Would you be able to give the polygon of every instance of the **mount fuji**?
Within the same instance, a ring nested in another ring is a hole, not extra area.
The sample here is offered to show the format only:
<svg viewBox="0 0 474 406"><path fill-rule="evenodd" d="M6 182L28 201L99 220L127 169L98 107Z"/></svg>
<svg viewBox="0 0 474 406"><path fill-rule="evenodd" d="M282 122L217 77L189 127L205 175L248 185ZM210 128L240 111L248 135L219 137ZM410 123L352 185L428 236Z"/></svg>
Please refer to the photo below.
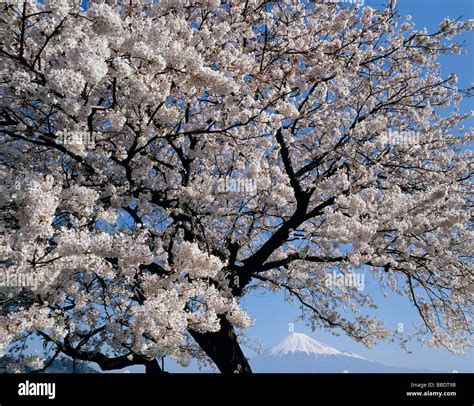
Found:
<svg viewBox="0 0 474 406"><path fill-rule="evenodd" d="M349 352L344 352L323 343L319 342L304 334L300 333L293 333L275 346L259 355L254 357L249 360L253 371L257 373L377 373L430 372L428 371L414 370L388 366L383 364L371 361L359 355Z"/></svg>

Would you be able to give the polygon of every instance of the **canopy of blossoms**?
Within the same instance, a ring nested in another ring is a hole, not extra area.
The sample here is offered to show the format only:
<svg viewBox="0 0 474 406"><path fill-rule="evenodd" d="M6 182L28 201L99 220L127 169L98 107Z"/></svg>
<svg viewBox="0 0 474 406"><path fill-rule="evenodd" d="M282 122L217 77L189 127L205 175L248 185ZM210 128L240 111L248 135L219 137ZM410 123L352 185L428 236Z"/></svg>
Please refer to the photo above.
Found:
<svg viewBox="0 0 474 406"><path fill-rule="evenodd" d="M427 335L430 344L459 352L469 344L473 278L471 254L474 250L468 205L471 189L468 145L473 133L462 124L470 117L457 112L462 96L455 74L442 78L438 57L462 52L453 37L472 28L472 24L445 19L436 32L415 29L409 17L402 18L393 6L380 10L321 1L202 0L124 1L90 1L86 10L68 0L7 2L0 3L0 133L2 189L0 200L0 272L11 281L27 273L35 283L11 289L0 305L0 350L18 355L24 342L35 335L45 341L45 355L26 357L12 366L18 370L32 362L38 368L55 353L94 362L105 370L140 364L157 371L156 357L169 356L184 364L206 353L222 372L251 371L238 343L236 331L252 323L239 301L250 289L286 290L289 299L301 305L312 328L334 328L367 345L395 334L375 317L373 293L350 286L328 286L325 276L335 270L344 274L365 270L373 275L385 295L405 295L420 318L418 336Z"/></svg>

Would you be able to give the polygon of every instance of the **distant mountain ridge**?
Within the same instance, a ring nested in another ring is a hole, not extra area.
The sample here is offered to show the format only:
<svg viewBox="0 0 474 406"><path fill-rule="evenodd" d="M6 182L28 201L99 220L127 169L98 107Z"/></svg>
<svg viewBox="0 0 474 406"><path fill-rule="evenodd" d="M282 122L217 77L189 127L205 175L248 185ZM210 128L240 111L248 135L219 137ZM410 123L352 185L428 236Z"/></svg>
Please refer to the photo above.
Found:
<svg viewBox="0 0 474 406"><path fill-rule="evenodd" d="M346 351L342 351L312 338L305 334L299 333L292 333L276 345L260 354L249 359L253 373L425 373L432 373L437 371L410 369L390 366L369 360L358 354ZM62 358L54 361L43 373L100 373L100 371L93 369L86 363L78 361L74 371L72 359ZM215 369L208 367L201 370L195 362L185 369L172 361L166 366L165 370L173 373L217 373ZM0 360L0 373L5 372L7 365L15 361L3 356ZM116 371L122 373L127 371Z"/></svg>
<svg viewBox="0 0 474 406"><path fill-rule="evenodd" d="M270 349L257 356L249 359L253 372L259 373L400 373L431 372L433 371L416 370L394 367L371 361L355 353L342 351L328 345L320 342L302 333L292 333L279 343Z"/></svg>
<svg viewBox="0 0 474 406"><path fill-rule="evenodd" d="M42 373L58 373L62 374L75 373L91 373L96 374L101 372L96 370L89 366L86 362L80 361L76 362L76 365L74 365L72 360L68 358L60 358L54 360ZM0 358L0 373L10 372L9 364L15 363L16 361L7 356L5 356ZM34 371L30 369L28 369L24 372L29 373Z"/></svg>

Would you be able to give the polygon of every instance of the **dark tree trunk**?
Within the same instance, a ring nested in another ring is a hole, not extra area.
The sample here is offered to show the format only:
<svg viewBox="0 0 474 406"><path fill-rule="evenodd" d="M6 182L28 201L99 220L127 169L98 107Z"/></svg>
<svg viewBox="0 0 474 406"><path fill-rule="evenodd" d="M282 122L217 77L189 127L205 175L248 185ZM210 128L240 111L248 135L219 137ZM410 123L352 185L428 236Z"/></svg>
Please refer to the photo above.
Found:
<svg viewBox="0 0 474 406"><path fill-rule="evenodd" d="M160 367L157 360L155 359L149 361L148 360L144 361L145 369L146 374L161 374L165 373Z"/></svg>
<svg viewBox="0 0 474 406"><path fill-rule="evenodd" d="M188 331L200 347L212 360L216 365L221 373L228 374L240 373L247 374L252 373L250 366L239 345L233 326L226 320L224 316L220 316L220 321L221 327L220 331L213 333L199 333L189 329ZM158 374L164 372L159 366L157 359L144 364L146 368L146 373ZM166 271L157 264L153 263L139 268L146 270L159 275L164 275ZM136 298L141 304L145 299L138 294Z"/></svg>
<svg viewBox="0 0 474 406"><path fill-rule="evenodd" d="M221 327L220 331L211 333L200 333L190 330L189 332L201 348L213 361L222 374L227 374L239 373L248 374L252 373L250 366L240 347L233 326L221 315L220 320Z"/></svg>

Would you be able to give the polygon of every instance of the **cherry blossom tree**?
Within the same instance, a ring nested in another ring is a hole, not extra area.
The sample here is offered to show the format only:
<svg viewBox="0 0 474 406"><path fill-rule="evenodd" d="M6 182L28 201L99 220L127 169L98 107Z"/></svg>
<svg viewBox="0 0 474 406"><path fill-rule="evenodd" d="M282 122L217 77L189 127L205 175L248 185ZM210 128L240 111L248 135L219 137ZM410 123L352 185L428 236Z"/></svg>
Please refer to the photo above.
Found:
<svg viewBox="0 0 474 406"><path fill-rule="evenodd" d="M463 51L453 37L472 28L471 23L444 19L436 32L415 29L409 17L400 16L393 2L383 10L335 2L235 0L90 1L85 10L74 0L6 1L0 4L0 133L2 186L0 240L2 276L10 281L7 297L0 304L0 350L17 361L13 368L44 368L58 355L96 363L103 371L143 364L148 372L161 372L158 360L165 355L185 364L194 358L210 358L222 373L252 372L237 339L252 322L239 300L252 289L285 290L289 300L301 305L310 326L337 330L368 346L397 335L377 319L373 294L349 284L328 286L326 276L335 271L347 276L365 270L387 295L405 295L421 320L415 335L435 346L458 352L470 345L473 274L471 254L474 250L468 207L471 188L468 146L473 136L458 108L463 95L454 74L442 78L438 57ZM24 346L33 337L44 341L44 355L25 355ZM12 285L24 275L33 283Z"/></svg>

